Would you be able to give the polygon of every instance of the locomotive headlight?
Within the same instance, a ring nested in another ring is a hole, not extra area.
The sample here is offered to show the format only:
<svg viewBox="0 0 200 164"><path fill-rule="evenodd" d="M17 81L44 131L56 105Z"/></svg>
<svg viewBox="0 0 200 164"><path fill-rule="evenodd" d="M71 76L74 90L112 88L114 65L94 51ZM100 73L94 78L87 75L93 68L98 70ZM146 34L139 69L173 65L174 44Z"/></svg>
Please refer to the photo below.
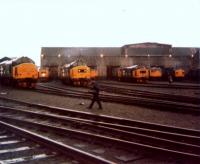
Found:
<svg viewBox="0 0 200 164"><path fill-rule="evenodd" d="M44 77L46 76L46 73L43 73L41 74L43 78Z"/></svg>

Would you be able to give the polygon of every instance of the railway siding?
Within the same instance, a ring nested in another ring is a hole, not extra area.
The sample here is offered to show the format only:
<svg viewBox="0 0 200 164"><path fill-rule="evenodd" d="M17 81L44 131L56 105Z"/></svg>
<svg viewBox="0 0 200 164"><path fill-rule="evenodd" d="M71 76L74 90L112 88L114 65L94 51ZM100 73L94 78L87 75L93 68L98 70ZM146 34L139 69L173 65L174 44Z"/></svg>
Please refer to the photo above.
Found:
<svg viewBox="0 0 200 164"><path fill-rule="evenodd" d="M158 153L161 153L161 155L165 152L165 153L170 154L170 156L175 156L181 158L193 160L196 162L196 160L200 160L198 158L199 158L198 155L195 155L195 152L199 152L198 148L199 149L198 146L192 145L191 144L183 144L183 143L173 142L173 144L171 146L168 145L170 142L166 140L164 141L164 140L161 141L160 139L157 138L157 141L155 145L151 145L153 143L152 141L156 139L151 137L151 140L149 142L146 135L140 135L140 140L145 140L145 142L143 144L139 142L139 143L131 141L129 138L127 138L124 140L119 138L113 139L109 137L109 139L107 135L105 137L97 134L95 135L91 133L90 135L89 133L84 133L79 131L71 130L71 132L69 130L65 130L63 128L59 128L58 124L57 126L53 126L48 123L45 125L44 121L42 121L42 125L39 120L37 119L37 121L29 121L27 123L26 118L24 118L22 119L22 114L19 119L14 119L14 117L16 117L17 118L17 115L15 116L10 117L11 115L7 117L7 116L5 117L4 116L1 116L1 119L6 120L8 121L11 120L11 122L18 124L20 123L21 126L28 125L30 126L36 127L38 126L46 131L47 129L55 131L56 133L61 133L63 135L67 134L67 135L71 135L71 133L72 133L73 136L76 137L78 136L78 139L80 136L81 138L95 138L95 141L94 142L100 142L98 140L103 141L104 143L114 144L123 147L125 146L127 150L127 148L130 148L130 150L132 150L132 147L143 150L143 151L147 151L147 150L152 152L152 151L157 151ZM42 118L44 118L44 116L42 115L41 111L40 114L39 113L37 114L38 115L37 118L44 120ZM5 108L3 110L8 111L9 112L9 110L13 110L13 108ZM175 145L178 144L177 146L175 146L176 149L175 150L173 150L172 146L174 143ZM34 114L29 112L31 117L33 117L36 112L34 112ZM168 146L166 147L164 143L166 142L169 142L168 144L167 144ZM147 143L152 143L150 145L147 144L147 145L144 144L146 141ZM57 117L52 115L51 113L50 117L53 117L56 118ZM106 131L104 127L104 135ZM168 148L167 148L169 146L171 150L168 150ZM56 120L54 121L54 125L57 121ZM47 120L47 114L45 120ZM133 136L130 136L130 138L133 138ZM181 151L185 152L185 153L181 153ZM111 129L106 129L110 131ZM84 127L84 126L80 126L80 127ZM136 137L136 135L134 135L134 137ZM17 112L18 114L20 111ZM15 111L13 114L16 113ZM62 116L60 119L63 118ZM183 149L180 148L183 147ZM15 109L16 111L17 109ZM75 135L73 133L75 133ZM127 134L125 136L127 136ZM120 137L121 135L119 135ZM141 137L143 138L141 139ZM110 141L111 143L109 143ZM2 107L1 110L2 110ZM60 122L61 120L59 121ZM80 123L80 120L79 123ZM191 132L192 135L192 132ZM120 134L120 133L117 133ZM111 134L114 135L114 134ZM188 147L188 148L185 148ZM116 136L116 134L115 135Z"/></svg>

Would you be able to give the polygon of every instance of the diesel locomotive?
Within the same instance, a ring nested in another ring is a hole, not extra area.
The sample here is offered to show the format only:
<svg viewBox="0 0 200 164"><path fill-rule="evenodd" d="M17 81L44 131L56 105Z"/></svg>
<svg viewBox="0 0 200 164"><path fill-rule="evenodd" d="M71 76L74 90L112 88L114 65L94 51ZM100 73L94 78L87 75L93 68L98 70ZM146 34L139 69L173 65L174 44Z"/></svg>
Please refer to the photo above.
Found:
<svg viewBox="0 0 200 164"><path fill-rule="evenodd" d="M40 68L38 72L39 80L41 82L45 82L49 81L49 68L47 67L43 68Z"/></svg>
<svg viewBox="0 0 200 164"><path fill-rule="evenodd" d="M161 67L153 66L149 69L149 80L161 80L162 76L163 76L162 69Z"/></svg>
<svg viewBox="0 0 200 164"><path fill-rule="evenodd" d="M142 82L146 82L148 80L149 76L149 72L147 68L143 66L133 65L134 66L125 67L113 68L117 70L113 71L114 75L112 76L117 76L117 79L121 81L125 81Z"/></svg>
<svg viewBox="0 0 200 164"><path fill-rule="evenodd" d="M96 75L91 74L91 68L84 64L80 64L76 61L72 62L73 63L63 65L58 72L58 76L60 80L64 83L71 84L75 86L87 86L89 83L92 77Z"/></svg>
<svg viewBox="0 0 200 164"><path fill-rule="evenodd" d="M38 79L38 72L37 67L32 59L31 59L27 57L21 57L17 58L6 60L0 63L0 80L2 84L5 84L15 86L31 88L34 88Z"/></svg>

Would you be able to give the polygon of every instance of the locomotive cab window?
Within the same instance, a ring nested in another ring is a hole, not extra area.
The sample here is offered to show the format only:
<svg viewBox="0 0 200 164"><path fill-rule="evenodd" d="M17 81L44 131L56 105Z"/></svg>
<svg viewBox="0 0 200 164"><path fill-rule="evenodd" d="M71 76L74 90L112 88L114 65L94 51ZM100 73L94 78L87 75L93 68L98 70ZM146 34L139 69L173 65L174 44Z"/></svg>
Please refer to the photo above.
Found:
<svg viewBox="0 0 200 164"><path fill-rule="evenodd" d="M142 70L144 71L140 71L140 73L146 73L146 71Z"/></svg>
<svg viewBox="0 0 200 164"><path fill-rule="evenodd" d="M83 69L79 69L78 72L81 73L85 73L87 71Z"/></svg>

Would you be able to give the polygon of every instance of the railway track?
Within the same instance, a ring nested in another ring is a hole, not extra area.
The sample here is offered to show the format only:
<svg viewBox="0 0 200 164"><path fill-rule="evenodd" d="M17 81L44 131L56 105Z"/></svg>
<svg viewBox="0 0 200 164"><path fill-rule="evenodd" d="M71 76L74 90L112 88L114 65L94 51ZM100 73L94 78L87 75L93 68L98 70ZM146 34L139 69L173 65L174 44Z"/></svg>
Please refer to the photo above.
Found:
<svg viewBox="0 0 200 164"><path fill-rule="evenodd" d="M31 140L24 137L18 135L14 132L10 131L10 127L14 127L10 125L1 121L0 122L0 163L5 164L3 163L8 163L27 162L35 162L37 161L38 163L44 161L49 161L59 155L54 152L53 152L48 149L44 150L46 149L43 147L37 142L29 141Z"/></svg>
<svg viewBox="0 0 200 164"><path fill-rule="evenodd" d="M150 99L163 100L175 102L179 102L191 104L196 104L200 105L200 98L198 97L193 97L184 95L180 95L170 94L158 92L146 91L130 88L131 87L126 88L125 86L121 86L109 84L102 84L100 85L101 91L104 91L108 93L111 93L123 95L135 97L150 98ZM76 92L83 92L88 93L84 90L79 90L70 88L62 87L59 86L54 84L55 85L44 84L46 85L39 84L39 86L44 87L51 89L59 89L62 91Z"/></svg>
<svg viewBox="0 0 200 164"><path fill-rule="evenodd" d="M130 83L126 82L112 81L100 81L100 84L107 84L105 85L109 84L121 86L119 85L124 86L124 85L128 86L132 86L143 87L160 88L175 89L189 89L200 90L200 85L196 84L198 85L190 84L192 85L187 85L183 83L181 84L172 83L171 85L166 82L167 83L153 83L149 81L150 82L144 83Z"/></svg>
<svg viewBox="0 0 200 164"><path fill-rule="evenodd" d="M73 137L85 139L88 137L89 141L95 142L106 145L114 145L121 149L126 149L126 151L136 150L140 152L139 159L148 158L152 156L156 153L165 158L168 157L173 158L173 160L193 161L195 163L199 162L200 158L200 131L190 129L186 129L161 125L113 117L103 116L96 115L84 112L79 112L71 110L28 103L25 104L29 106L28 110L27 108L21 109L23 106L19 109L18 108L1 106L0 108L1 112L1 119L9 122L13 122L21 126L28 125L32 127L38 127L46 131L51 129L51 131L55 131L63 135L67 134ZM116 163L121 162L119 161L115 161ZM32 109L34 105L36 108ZM132 158L135 159L135 156Z"/></svg>
<svg viewBox="0 0 200 164"><path fill-rule="evenodd" d="M166 94L152 93L147 93L145 98L145 92L140 91L136 91L136 92L133 90L129 92L121 87L121 91L119 88L114 88L107 86L103 86L102 88L106 89L112 92L111 90L115 90L115 94L105 92L99 96L102 101L109 102L111 102L136 105L153 108L153 109L164 110L175 112L187 113L196 114L200 114L200 110L198 98L194 98L183 96L180 96L174 97ZM36 90L39 92L58 95L62 96L66 96L90 99L91 98L91 94L84 90L71 89L49 85L43 85L41 84L37 86ZM182 100L183 102L175 102L175 100ZM184 102L183 97L186 99ZM116 94L117 93L121 92L120 93L122 94ZM129 94L126 93L128 92ZM171 101L168 100L170 99Z"/></svg>
<svg viewBox="0 0 200 164"><path fill-rule="evenodd" d="M43 136L30 131L8 123L8 119L7 122L1 121L0 122L0 164L21 163L36 163L40 164L51 163L91 163L91 164L95 162L100 163L111 164L112 162L101 159L72 148Z"/></svg>
<svg viewBox="0 0 200 164"><path fill-rule="evenodd" d="M165 93L161 93L148 91L143 91L136 89L127 88L113 85L108 85L102 84L104 85L100 85L102 90L108 92L120 94L131 96L135 96L148 98L155 99L168 100L166 101L180 102L185 103L196 104L200 105L200 98L196 97L192 97L183 95L174 95Z"/></svg>

